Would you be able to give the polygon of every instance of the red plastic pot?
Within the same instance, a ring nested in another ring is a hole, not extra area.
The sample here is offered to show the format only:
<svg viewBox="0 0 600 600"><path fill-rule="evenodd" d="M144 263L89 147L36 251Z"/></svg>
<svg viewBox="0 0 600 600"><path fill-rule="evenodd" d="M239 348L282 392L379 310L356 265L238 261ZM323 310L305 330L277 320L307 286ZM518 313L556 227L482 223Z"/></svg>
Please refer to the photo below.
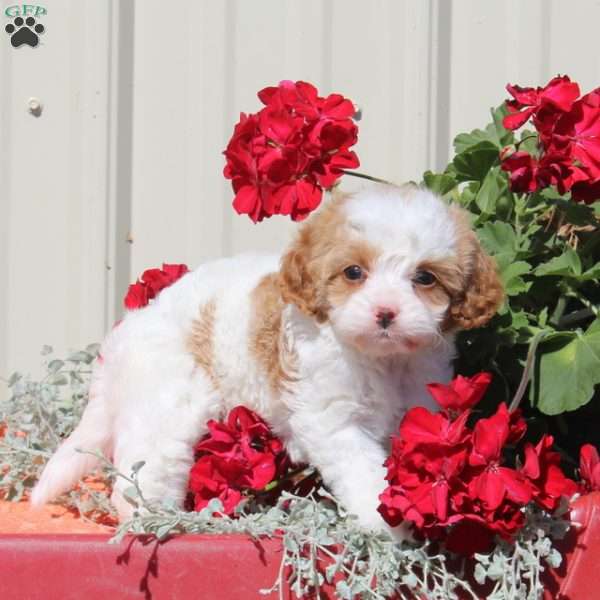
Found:
<svg viewBox="0 0 600 600"><path fill-rule="evenodd" d="M278 575L282 549L277 540L252 541L242 536L191 535L176 537L163 543L141 538L129 538L117 545L108 545L109 534L2 534L0 538L0 599L5 600L90 600L132 598L180 600L194 599L207 600L265 598L258 590L272 587ZM572 510L572 520L580 524L560 545L565 560L561 568L548 574L546 599L559 598L573 600L592 600L600 595L600 492L577 499ZM291 599L291 592L285 591L284 598Z"/></svg>

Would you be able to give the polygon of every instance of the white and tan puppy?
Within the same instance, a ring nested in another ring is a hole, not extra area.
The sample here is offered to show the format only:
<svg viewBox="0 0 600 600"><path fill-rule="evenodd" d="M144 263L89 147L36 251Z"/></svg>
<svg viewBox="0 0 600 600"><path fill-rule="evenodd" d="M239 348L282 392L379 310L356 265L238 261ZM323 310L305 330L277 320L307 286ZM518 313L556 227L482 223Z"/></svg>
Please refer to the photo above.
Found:
<svg viewBox="0 0 600 600"><path fill-rule="evenodd" d="M168 288L148 307L128 313L106 339L102 348L103 362L95 367L88 406L78 427L53 456L31 496L37 506L67 490L95 465L94 457L76 452L75 448L103 450L125 474L136 461L146 461L139 480L146 498L174 498L182 505L193 460L193 446L206 431L206 421L222 417L232 407L242 404L261 414L284 441L292 460L317 466L330 489L367 529L384 527L376 508L384 485L384 467L390 435L396 432L401 418L410 406L432 404L425 387L428 382L446 382L452 377L453 339L456 329L482 326L496 311L503 294L492 260L483 252L463 213L425 190L382 186L353 195L334 198L300 228L298 237L283 256L248 255L206 263ZM112 498L123 519L132 509L123 499L119 481Z"/></svg>

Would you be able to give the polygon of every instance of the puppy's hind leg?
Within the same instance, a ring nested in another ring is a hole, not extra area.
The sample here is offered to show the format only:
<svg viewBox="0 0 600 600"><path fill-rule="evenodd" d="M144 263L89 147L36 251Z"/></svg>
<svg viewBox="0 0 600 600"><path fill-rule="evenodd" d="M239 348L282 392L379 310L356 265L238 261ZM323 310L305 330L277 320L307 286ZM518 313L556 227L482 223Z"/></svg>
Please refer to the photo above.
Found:
<svg viewBox="0 0 600 600"><path fill-rule="evenodd" d="M114 463L118 470L125 475L130 476L133 465L141 460L145 463L138 473L138 482L145 500L152 501L173 500L179 507L183 507L187 492L189 473L194 461L194 446L207 431L207 420L219 417L220 399L207 377L200 370L194 370L192 378L175 383L171 381L154 392L155 403L149 414L128 414L120 423L114 451ZM122 520L130 516L135 508L124 499L123 491L132 485L121 477L117 479L111 499Z"/></svg>

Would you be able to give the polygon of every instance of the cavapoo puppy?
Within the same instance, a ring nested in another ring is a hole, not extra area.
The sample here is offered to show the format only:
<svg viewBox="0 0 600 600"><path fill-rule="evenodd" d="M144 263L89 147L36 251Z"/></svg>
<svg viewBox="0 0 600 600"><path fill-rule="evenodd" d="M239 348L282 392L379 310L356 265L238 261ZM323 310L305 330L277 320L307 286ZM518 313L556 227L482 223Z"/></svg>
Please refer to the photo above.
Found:
<svg viewBox="0 0 600 600"><path fill-rule="evenodd" d="M242 403L266 419L285 444L292 460L317 466L327 486L367 529L386 527L377 510L379 494L383 491L388 444L407 408L417 405L433 406L425 385L430 382L446 382L451 378L455 331L480 326L492 317L502 299L502 289L493 261L484 253L460 208L448 206L431 192L412 187L378 186L360 193L332 198L300 228L297 238L282 256L248 255L219 260L199 267L162 292L150 306L127 313L121 324L110 332L102 347L103 362L95 367L88 406L78 427L52 457L32 495L33 505L40 505L67 490L97 464L95 458L74 449L99 449L112 458L117 468L127 474L136 461L147 461L140 473L140 483L146 498L173 498L183 505L195 444L206 431L206 423ZM123 519L133 510L122 496L123 482L117 481L112 499Z"/></svg>

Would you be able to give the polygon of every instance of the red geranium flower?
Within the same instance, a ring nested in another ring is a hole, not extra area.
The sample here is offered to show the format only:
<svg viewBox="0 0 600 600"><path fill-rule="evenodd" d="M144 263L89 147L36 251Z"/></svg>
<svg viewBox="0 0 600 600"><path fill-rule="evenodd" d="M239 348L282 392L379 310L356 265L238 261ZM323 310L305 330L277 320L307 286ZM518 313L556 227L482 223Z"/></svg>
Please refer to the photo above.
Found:
<svg viewBox="0 0 600 600"><path fill-rule="evenodd" d="M507 115L503 121L504 127L511 130L518 129L533 115L539 110L558 111L565 112L569 110L579 95L580 91L577 83L571 82L568 76L559 76L554 78L543 88L526 88L509 84L505 87L514 100L505 102L511 114Z"/></svg>
<svg viewBox="0 0 600 600"><path fill-rule="evenodd" d="M460 412L473 407L481 400L491 382L492 377L490 373L482 372L470 377L465 377L458 375L450 384L446 385L438 383L432 383L427 385L427 389L435 400L443 409Z"/></svg>
<svg viewBox="0 0 600 600"><path fill-rule="evenodd" d="M597 180L600 176L600 88L589 93L573 104L571 110L558 119L554 132L554 142L558 147L568 144L571 156L578 161L591 179Z"/></svg>
<svg viewBox="0 0 600 600"><path fill-rule="evenodd" d="M532 486L534 501L543 508L549 511L554 511L558 506L562 496L571 497L577 492L577 484L565 476L560 466L560 454L551 450L554 438L550 435L544 435L535 447L529 443L525 445L525 463L521 471L534 485Z"/></svg>
<svg viewBox="0 0 600 600"><path fill-rule="evenodd" d="M268 484L282 475L289 466L289 462L281 441L273 435L268 425L255 413L244 407L239 406L231 410L226 421L222 423L212 420L207 423L209 431L196 446L197 460L190 473L188 488L193 495L194 510L202 510L212 498L219 498L223 501L225 513L231 515L243 496L244 491L261 491Z"/></svg>
<svg viewBox="0 0 600 600"><path fill-rule="evenodd" d="M525 504L530 500L532 495L531 488L521 473L511 468L502 466L502 450L510 435L510 416L506 406L503 402L498 408L496 414L489 418L480 420L475 424L473 440L473 449L469 458L469 464L474 467L484 467L470 482L469 486L470 496L479 498L487 509L494 510L501 505L505 497L521 505Z"/></svg>
<svg viewBox="0 0 600 600"><path fill-rule="evenodd" d="M581 491L585 493L595 491L600 491L600 458L596 447L591 444L584 444L580 450L580 466L579 471L581 480L580 485Z"/></svg>
<svg viewBox="0 0 600 600"><path fill-rule="evenodd" d="M537 131L539 139L537 156L518 150L511 152L506 148L500 154L502 170L509 172L510 190L519 193L531 193L553 185L562 195L570 191L573 200L590 203L600 198L600 88L593 91L578 99L579 87L567 77L555 77L543 88L534 89L508 85L507 89L514 99L505 103L510 113L502 121L507 129L517 129L530 119Z"/></svg>
<svg viewBox="0 0 600 600"><path fill-rule="evenodd" d="M278 87L263 88L257 95L265 106L259 113L248 115L242 114L224 154L227 161L224 171L225 178L231 179L236 196L232 205L238 213L248 214L254 223L275 214L291 215L293 220L302 220L320 204L323 188L330 188L342 174L342 169L358 167L360 161L349 148L357 142L357 128L351 118L355 111L352 102L337 93L324 98L319 96L315 87L305 82L282 81Z"/></svg>
<svg viewBox="0 0 600 600"><path fill-rule="evenodd" d="M399 436L392 439L392 451L386 462L388 486L380 496L379 512L390 525L395 526L405 521L412 523L414 535L444 542L447 549L467 555L490 550L495 535L511 540L525 524L524 508L533 499L546 510L554 510L561 495L571 495L574 484L560 470L557 454L549 450L553 439L545 437L536 448L527 446L525 467L518 470L505 464L504 448L520 441L527 429L520 410L509 412L505 404L501 404L493 416L478 421L471 430L467 423L471 407L480 400L490 381L490 374L482 373L469 378L458 377L447 385L434 384L427 387L445 410L435 414L422 407L415 407L407 412L399 428Z"/></svg>
<svg viewBox="0 0 600 600"><path fill-rule="evenodd" d="M189 271L188 267L184 264L163 264L161 269L155 268L144 271L140 279L135 283L130 285L124 300L125 307L130 310L141 308L149 304L150 300L154 299L163 289L170 286Z"/></svg>

